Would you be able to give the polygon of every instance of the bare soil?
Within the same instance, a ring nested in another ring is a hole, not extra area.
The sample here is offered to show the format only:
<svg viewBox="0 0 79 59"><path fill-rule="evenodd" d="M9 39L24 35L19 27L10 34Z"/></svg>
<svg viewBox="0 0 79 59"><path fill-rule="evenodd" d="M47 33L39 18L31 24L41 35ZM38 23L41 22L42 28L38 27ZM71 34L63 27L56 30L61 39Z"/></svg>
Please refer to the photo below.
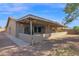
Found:
<svg viewBox="0 0 79 59"><path fill-rule="evenodd" d="M15 45L17 44L13 43L3 32L1 33L0 34L0 55L5 56L76 56L77 55L78 57L79 53L79 35L68 35L65 37L58 40L59 39L55 40L56 39L48 40L44 40L44 41L40 43L41 42L37 43L36 43L32 45L24 47L19 47Z"/></svg>

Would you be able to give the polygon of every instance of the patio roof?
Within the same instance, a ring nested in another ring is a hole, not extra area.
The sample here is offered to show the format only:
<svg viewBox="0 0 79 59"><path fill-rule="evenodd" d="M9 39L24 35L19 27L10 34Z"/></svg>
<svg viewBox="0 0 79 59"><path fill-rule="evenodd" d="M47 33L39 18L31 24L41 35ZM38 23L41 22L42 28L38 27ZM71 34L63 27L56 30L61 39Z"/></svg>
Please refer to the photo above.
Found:
<svg viewBox="0 0 79 59"><path fill-rule="evenodd" d="M65 26L55 21L50 20L37 16L30 14L27 15L18 19L15 20L17 21L21 21L28 18L31 18L44 21L55 24L61 26Z"/></svg>

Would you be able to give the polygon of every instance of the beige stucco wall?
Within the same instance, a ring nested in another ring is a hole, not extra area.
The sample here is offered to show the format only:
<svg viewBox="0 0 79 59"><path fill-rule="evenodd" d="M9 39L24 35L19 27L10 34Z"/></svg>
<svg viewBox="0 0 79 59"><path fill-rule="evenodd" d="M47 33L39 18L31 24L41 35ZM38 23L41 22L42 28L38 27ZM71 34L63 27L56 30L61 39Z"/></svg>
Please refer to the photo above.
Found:
<svg viewBox="0 0 79 59"><path fill-rule="evenodd" d="M26 26L22 24L17 22L16 24L17 28L17 33L24 33L24 26Z"/></svg>
<svg viewBox="0 0 79 59"><path fill-rule="evenodd" d="M54 27L49 26L51 27L47 26L46 25L46 30L45 28L46 33L53 33L57 32L57 28L53 26Z"/></svg>
<svg viewBox="0 0 79 59"><path fill-rule="evenodd" d="M16 36L16 21L11 19L10 18L7 29L7 33L12 34L10 35Z"/></svg>
<svg viewBox="0 0 79 59"><path fill-rule="evenodd" d="M18 38L19 34L20 33L24 33L24 29L25 25L18 22L16 22L16 34Z"/></svg>

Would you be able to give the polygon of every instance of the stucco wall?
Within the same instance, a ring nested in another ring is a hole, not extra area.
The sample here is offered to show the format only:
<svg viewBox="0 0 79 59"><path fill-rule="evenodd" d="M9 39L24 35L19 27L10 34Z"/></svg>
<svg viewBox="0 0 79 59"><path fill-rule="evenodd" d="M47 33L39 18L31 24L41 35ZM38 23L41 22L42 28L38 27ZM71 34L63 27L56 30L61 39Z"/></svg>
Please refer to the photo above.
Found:
<svg viewBox="0 0 79 59"><path fill-rule="evenodd" d="M7 33L12 34L10 35L16 36L16 21L11 19L10 21L9 19L9 23L7 29Z"/></svg>
<svg viewBox="0 0 79 59"><path fill-rule="evenodd" d="M24 33L24 26L26 26L22 24L17 22L16 24L16 28L17 34L20 33Z"/></svg>

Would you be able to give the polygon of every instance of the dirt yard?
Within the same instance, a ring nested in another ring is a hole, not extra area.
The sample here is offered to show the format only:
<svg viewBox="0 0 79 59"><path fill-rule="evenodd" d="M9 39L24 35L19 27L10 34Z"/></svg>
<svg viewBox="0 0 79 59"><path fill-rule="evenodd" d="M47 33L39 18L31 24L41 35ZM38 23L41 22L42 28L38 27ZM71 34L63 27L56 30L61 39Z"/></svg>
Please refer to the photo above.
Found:
<svg viewBox="0 0 79 59"><path fill-rule="evenodd" d="M46 40L40 43L37 43L31 46L32 45L25 47L20 47L16 46L16 44L11 41L7 36L6 38L6 36L3 32L1 33L0 34L0 55L5 56L55 56L53 55L58 56L74 56L78 55L79 57L79 36L77 35L67 35L66 37L55 40L56 39L52 40L47 40L49 41Z"/></svg>

